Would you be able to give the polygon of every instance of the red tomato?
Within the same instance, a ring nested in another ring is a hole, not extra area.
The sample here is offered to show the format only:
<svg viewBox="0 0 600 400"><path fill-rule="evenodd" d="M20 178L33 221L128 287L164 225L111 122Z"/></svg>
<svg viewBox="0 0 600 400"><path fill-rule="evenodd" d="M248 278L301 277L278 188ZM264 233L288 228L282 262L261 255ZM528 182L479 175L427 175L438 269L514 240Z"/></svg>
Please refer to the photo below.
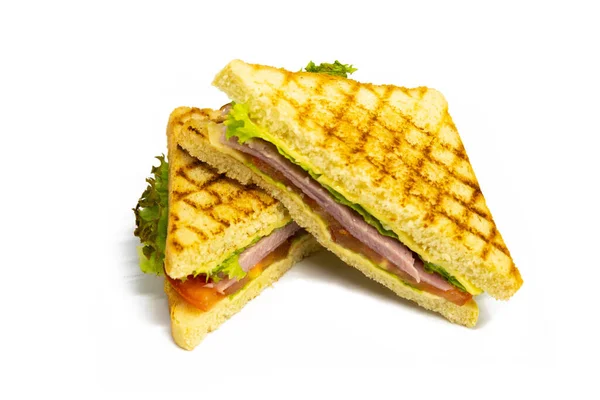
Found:
<svg viewBox="0 0 600 400"><path fill-rule="evenodd" d="M176 279L173 279L167 276L167 278L172 286L179 295L192 305L204 311L208 311L220 300L226 296L224 294L220 294L213 288L202 287L206 284L206 276L200 276L189 278L184 281Z"/></svg>

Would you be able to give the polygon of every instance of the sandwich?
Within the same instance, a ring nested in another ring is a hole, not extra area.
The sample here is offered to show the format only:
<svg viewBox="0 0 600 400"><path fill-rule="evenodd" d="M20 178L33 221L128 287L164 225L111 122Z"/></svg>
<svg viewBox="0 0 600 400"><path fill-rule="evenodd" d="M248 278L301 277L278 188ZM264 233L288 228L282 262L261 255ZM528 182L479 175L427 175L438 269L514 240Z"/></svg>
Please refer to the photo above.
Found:
<svg viewBox="0 0 600 400"><path fill-rule="evenodd" d="M280 203L255 186L247 187L217 172L206 164L192 157L175 142L173 133L179 129L186 114L179 109L172 113L168 126L168 163L161 156L159 166L153 168L154 178L148 179L149 185L135 209L136 227L135 234L141 239L140 264L142 271L165 276L164 289L168 298L173 338L177 345L188 350L195 348L208 333L216 329L225 321L243 308L245 304L278 279L297 262L318 248L314 239L290 219L288 212Z"/></svg>
<svg viewBox="0 0 600 400"><path fill-rule="evenodd" d="M254 184L264 189L288 209L293 220L315 237L319 243L350 265L403 297L440 314L452 322L471 327L476 324L479 312L474 297L484 292L498 299L509 299L522 285L521 277L488 208L445 99L438 91L424 87L412 88L362 83L346 78L347 71L334 68L334 73L296 72L234 60L218 73L213 83L233 100L215 114L205 110L190 110L177 140L191 155L211 165L218 171L245 184Z"/></svg>

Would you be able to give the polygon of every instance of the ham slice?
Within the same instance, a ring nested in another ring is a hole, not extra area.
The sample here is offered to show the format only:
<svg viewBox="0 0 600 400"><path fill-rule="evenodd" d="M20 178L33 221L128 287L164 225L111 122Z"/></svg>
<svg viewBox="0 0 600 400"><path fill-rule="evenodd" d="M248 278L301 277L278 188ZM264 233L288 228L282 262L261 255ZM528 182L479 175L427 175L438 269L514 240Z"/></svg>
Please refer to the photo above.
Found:
<svg viewBox="0 0 600 400"><path fill-rule="evenodd" d="M239 255L239 263L242 269L247 272L269 254L276 249L290 237L296 233L300 228L294 221L285 226L272 232L271 234L262 238L257 242Z"/></svg>
<svg viewBox="0 0 600 400"><path fill-rule="evenodd" d="M238 261L242 269L247 272L255 266L266 257L274 251L287 240L294 235L301 228L293 221L283 227L275 230L270 234L262 238L254 244L242 252L239 256ZM239 281L234 278L225 278L216 283L208 282L203 287L213 288L221 294L230 294L227 290Z"/></svg>

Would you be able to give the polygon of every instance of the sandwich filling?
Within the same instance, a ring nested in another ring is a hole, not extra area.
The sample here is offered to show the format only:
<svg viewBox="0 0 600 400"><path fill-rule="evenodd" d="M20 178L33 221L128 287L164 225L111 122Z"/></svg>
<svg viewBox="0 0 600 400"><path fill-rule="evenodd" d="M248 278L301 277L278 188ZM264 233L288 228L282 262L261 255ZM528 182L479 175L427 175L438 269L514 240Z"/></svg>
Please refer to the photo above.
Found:
<svg viewBox="0 0 600 400"><path fill-rule="evenodd" d="M311 171L296 164L292 158L278 147L266 140L260 129L248 118L247 107L236 103L231 109L225 109L229 116L226 122L227 129L220 138L222 144L244 153L250 157L255 167L265 174L275 179L302 196L304 201L327 222L332 239L340 245L364 256L377 266L395 275L411 287L438 295L459 305L465 304L472 296L462 283L439 266L425 262L420 257L401 242L393 231L386 229L380 221L375 218L359 205L350 202L333 189L319 182Z"/></svg>
<svg viewBox="0 0 600 400"><path fill-rule="evenodd" d="M296 241L301 239L306 233L293 222L284 227L275 231L271 235L264 237L253 245L244 250L239 256L247 272L243 278L224 278L216 282L210 276L204 275L190 276L184 280L174 279L165 274L175 291L191 305L203 311L208 311L227 296L233 297L243 292L249 283L261 275L265 269L275 263L288 257L291 248Z"/></svg>

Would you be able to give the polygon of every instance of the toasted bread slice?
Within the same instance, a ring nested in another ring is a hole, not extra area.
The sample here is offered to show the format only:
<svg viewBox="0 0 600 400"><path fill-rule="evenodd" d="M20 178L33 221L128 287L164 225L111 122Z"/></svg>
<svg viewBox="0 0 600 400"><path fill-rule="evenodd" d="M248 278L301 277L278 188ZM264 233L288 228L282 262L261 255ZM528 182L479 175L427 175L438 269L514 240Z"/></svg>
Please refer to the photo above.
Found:
<svg viewBox="0 0 600 400"><path fill-rule="evenodd" d="M358 269L366 275L392 290L399 296L413 301L423 307L437 312L453 322L471 327L475 325L479 314L477 305L473 299L463 306L459 306L440 297L413 288L403 283L395 276L375 266L363 256L348 250L334 242L327 227L322 220L303 200L300 196L248 167L249 162L244 154L219 144L218 140L215 136L211 137L211 131L219 131L215 125L223 120L222 113L213 110L181 107L178 111L186 117L182 119L183 124L175 133L176 141L192 155L216 168L220 172L245 184L256 184L281 201L288 210L295 221L309 232L326 248L334 253L348 264Z"/></svg>
<svg viewBox="0 0 600 400"><path fill-rule="evenodd" d="M292 243L287 257L268 266L258 277L254 279L238 293L224 298L209 311L202 311L187 303L173 288L166 279L164 289L168 297L170 311L172 335L177 345L187 350L192 350L202 341L207 334L215 330L225 321L238 312L251 300L257 296L267 287L271 285L276 281L296 263L308 255L316 251L320 248L312 236L305 234Z"/></svg>
<svg viewBox="0 0 600 400"><path fill-rule="evenodd" d="M523 281L487 206L457 130L448 112L447 102L438 91L424 87L410 89L389 85L372 85L329 75L288 71L234 60L215 77L214 84L236 102L246 104L255 123L268 130L273 142L301 165L320 176L318 180L345 196L349 201L359 204L399 236L400 240L426 260L441 266L452 274L461 277L499 299L507 299L519 289Z"/></svg>
<svg viewBox="0 0 600 400"><path fill-rule="evenodd" d="M177 145L173 138L173 132L181 127L186 116L175 110L171 115L168 126L169 206L167 240L165 252L165 270L169 276L176 279L183 278L191 274L208 273L220 264L234 252L251 244L254 239L270 234L273 230L290 222L290 216L281 204L263 191L255 187L245 187L237 182L218 173L207 165L189 155Z"/></svg>

